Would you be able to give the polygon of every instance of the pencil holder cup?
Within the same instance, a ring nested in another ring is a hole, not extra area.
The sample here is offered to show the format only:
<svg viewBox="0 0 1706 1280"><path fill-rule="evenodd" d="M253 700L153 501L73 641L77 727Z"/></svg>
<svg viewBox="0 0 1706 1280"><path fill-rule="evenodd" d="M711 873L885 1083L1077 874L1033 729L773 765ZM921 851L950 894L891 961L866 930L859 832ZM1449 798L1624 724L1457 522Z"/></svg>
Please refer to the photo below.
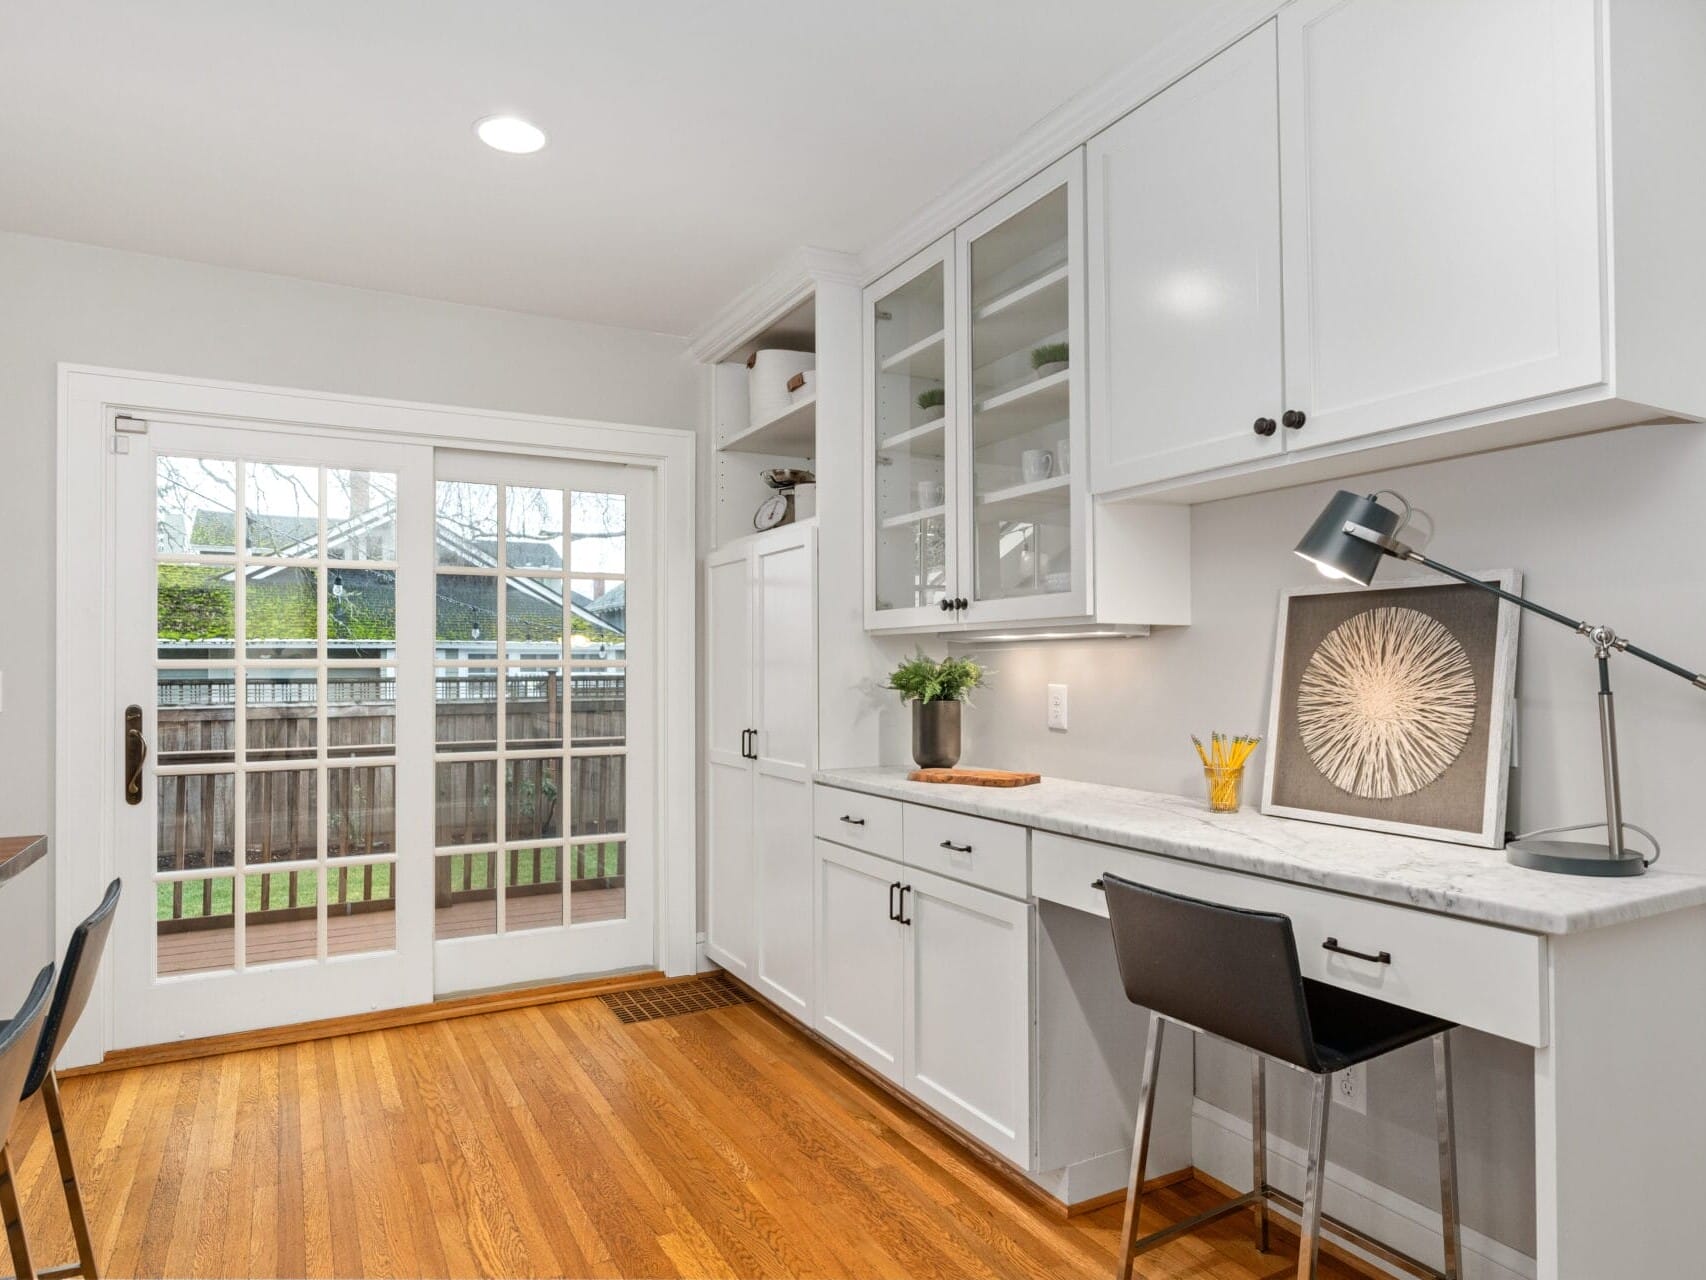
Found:
<svg viewBox="0 0 1706 1280"><path fill-rule="evenodd" d="M1243 765L1208 765L1204 770L1208 793L1209 807L1212 812L1228 813L1238 811L1241 803L1241 786L1244 770Z"/></svg>

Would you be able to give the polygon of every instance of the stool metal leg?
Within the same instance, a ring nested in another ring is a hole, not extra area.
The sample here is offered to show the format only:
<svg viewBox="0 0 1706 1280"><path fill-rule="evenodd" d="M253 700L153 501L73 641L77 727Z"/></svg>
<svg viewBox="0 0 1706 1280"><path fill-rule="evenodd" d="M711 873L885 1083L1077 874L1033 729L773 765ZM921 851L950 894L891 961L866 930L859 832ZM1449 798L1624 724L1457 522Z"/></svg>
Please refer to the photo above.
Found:
<svg viewBox="0 0 1706 1280"><path fill-rule="evenodd" d="M17 1280L36 1280L37 1274L33 1266L23 1226L17 1192L8 1147L0 1143L0 1217L3 1221Z"/></svg>
<svg viewBox="0 0 1706 1280"><path fill-rule="evenodd" d="M1265 1193L1267 1184L1267 1155L1265 1105L1265 1063L1261 1053L1253 1053L1252 1110L1253 1191L1257 1197L1254 1203L1256 1244L1259 1251L1265 1253L1269 1250L1269 1228L1268 1205Z"/></svg>
<svg viewBox="0 0 1706 1280"><path fill-rule="evenodd" d="M90 1231L65 1123L56 1071L49 1070L41 1089L78 1254L78 1265L74 1273L90 1280L99 1280Z"/></svg>
<svg viewBox="0 0 1706 1280"><path fill-rule="evenodd" d="M1436 1109L1439 1148L1442 1227L1444 1250L1444 1273L1448 1280L1460 1280L1462 1253L1455 1145L1454 1103L1452 1090L1449 1033L1442 1032L1432 1039L1436 1084Z"/></svg>
<svg viewBox="0 0 1706 1280"><path fill-rule="evenodd" d="M1331 1073L1313 1076L1311 1084L1311 1127L1305 1179L1305 1191L1299 1225L1299 1255L1297 1273L1298 1280L1316 1280L1325 1175L1325 1151L1330 1105Z"/></svg>
<svg viewBox="0 0 1706 1280"><path fill-rule="evenodd" d="M1150 1013L1148 1039L1141 1081L1131 1171L1122 1229L1120 1261L1116 1280L1128 1280L1131 1274L1154 1109L1154 1098L1158 1077L1165 1022L1159 1014Z"/></svg>

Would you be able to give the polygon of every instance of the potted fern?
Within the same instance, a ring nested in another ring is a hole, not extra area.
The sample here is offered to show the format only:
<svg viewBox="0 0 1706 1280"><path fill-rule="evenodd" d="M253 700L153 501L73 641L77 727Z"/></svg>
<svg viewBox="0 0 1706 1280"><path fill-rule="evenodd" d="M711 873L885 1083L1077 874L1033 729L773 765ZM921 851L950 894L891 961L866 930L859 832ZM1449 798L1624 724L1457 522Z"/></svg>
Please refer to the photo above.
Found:
<svg viewBox="0 0 1706 1280"><path fill-rule="evenodd" d="M979 664L967 658L949 656L937 662L920 651L892 671L888 687L897 691L903 702L913 703L913 758L920 768L951 768L959 761L961 750L961 705L969 699L970 692L981 684L985 673Z"/></svg>
<svg viewBox="0 0 1706 1280"><path fill-rule="evenodd" d="M916 403L923 412L921 423L928 423L942 418L945 413L945 389L938 387L924 390L916 396Z"/></svg>

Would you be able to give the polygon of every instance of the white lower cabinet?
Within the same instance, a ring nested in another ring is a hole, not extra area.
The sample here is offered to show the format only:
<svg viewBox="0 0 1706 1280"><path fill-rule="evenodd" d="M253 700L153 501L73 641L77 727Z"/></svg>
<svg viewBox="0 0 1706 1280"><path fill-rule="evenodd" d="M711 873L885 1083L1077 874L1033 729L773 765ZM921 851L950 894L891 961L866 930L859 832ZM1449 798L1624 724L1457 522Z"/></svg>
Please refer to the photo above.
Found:
<svg viewBox="0 0 1706 1280"><path fill-rule="evenodd" d="M818 990L817 1031L853 1056L899 1085L903 1075L903 1040L904 928L894 917L904 871L897 862L820 840L816 841Z"/></svg>
<svg viewBox="0 0 1706 1280"><path fill-rule="evenodd" d="M904 1033L904 1085L910 1093L1015 1163L1028 1168L1031 1162L1030 1095L1029 904L906 867L900 906L905 936Z"/></svg>
<svg viewBox="0 0 1706 1280"><path fill-rule="evenodd" d="M816 842L817 892L817 1031L1013 1163L1027 1169L1031 1165L1029 903L902 865L899 861L820 840Z"/></svg>

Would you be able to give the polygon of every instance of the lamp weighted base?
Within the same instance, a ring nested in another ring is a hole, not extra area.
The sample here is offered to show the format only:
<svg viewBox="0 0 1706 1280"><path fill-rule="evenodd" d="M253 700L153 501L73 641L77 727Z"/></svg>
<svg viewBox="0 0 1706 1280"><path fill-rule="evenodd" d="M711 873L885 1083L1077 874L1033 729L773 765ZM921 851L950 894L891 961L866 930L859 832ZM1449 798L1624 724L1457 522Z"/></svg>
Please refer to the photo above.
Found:
<svg viewBox="0 0 1706 1280"><path fill-rule="evenodd" d="M1549 839L1529 839L1511 842L1506 847L1507 861L1512 865L1555 874L1603 877L1629 877L1642 875L1647 868L1639 854L1628 853L1614 858L1607 844L1583 843Z"/></svg>

